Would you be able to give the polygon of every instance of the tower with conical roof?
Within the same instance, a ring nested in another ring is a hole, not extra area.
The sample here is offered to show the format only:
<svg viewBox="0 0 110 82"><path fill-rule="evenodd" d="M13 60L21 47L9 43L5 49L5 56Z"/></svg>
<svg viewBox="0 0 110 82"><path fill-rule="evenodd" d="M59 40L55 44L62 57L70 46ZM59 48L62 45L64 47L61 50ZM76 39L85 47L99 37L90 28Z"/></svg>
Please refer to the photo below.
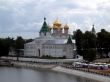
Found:
<svg viewBox="0 0 110 82"><path fill-rule="evenodd" d="M65 55L69 58L73 58L73 56L74 52L73 54L74 45L73 44L75 43L73 43L71 38L69 34L68 40L67 38L66 49L66 54L68 55Z"/></svg>
<svg viewBox="0 0 110 82"><path fill-rule="evenodd" d="M70 36L69 35L67 42L67 44L72 44L72 41Z"/></svg>
<svg viewBox="0 0 110 82"><path fill-rule="evenodd" d="M92 25L92 29L91 32L96 35L96 33L94 25Z"/></svg>
<svg viewBox="0 0 110 82"><path fill-rule="evenodd" d="M50 35L50 31L49 27L46 22L46 18L44 18L44 22L41 29L39 33L41 37L42 37Z"/></svg>

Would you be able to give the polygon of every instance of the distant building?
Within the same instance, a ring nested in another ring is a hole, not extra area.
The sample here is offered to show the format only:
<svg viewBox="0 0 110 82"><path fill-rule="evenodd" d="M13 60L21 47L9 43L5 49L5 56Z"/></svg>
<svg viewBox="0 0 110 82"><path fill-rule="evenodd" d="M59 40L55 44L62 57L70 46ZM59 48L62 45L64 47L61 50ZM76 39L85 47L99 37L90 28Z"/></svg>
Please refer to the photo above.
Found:
<svg viewBox="0 0 110 82"><path fill-rule="evenodd" d="M57 18L53 24L53 26L51 26L47 25L46 20L46 18L44 18L44 22L39 33L39 37L35 38L32 42L26 43L24 46L24 55L27 56L35 56L40 57L48 55L54 57L63 57L65 56L67 58L73 58L75 54L76 47L75 46L75 40L73 40L71 39L71 35L68 34L69 27L66 23L63 27L61 23Z"/></svg>
<svg viewBox="0 0 110 82"><path fill-rule="evenodd" d="M94 25L93 24L91 32L96 35L96 33Z"/></svg>
<svg viewBox="0 0 110 82"><path fill-rule="evenodd" d="M9 50L9 51L8 55L11 56L24 56L24 49L13 49Z"/></svg>

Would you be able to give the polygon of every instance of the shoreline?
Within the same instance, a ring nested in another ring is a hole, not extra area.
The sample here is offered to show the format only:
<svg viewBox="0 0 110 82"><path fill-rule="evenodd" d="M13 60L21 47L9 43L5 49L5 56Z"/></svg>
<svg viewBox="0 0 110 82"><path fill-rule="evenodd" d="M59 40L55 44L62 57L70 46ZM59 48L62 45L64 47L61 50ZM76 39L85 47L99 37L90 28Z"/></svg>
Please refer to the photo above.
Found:
<svg viewBox="0 0 110 82"><path fill-rule="evenodd" d="M86 72L76 70L72 69L65 68L57 65L51 64L40 64L25 62L16 62L12 61L14 62L10 62L14 65L10 67L17 67L26 68L37 69L35 70L40 69L44 70L42 69L47 70L53 71L60 72L72 75L80 77L89 79L94 80L100 82L110 82L110 78L105 76L94 74Z"/></svg>
<svg viewBox="0 0 110 82"><path fill-rule="evenodd" d="M76 76L77 76L89 79L101 82L110 82L110 78L108 77L103 76L95 74L85 72L71 69L69 69L59 66L52 68L51 70L58 72L60 72L73 75Z"/></svg>

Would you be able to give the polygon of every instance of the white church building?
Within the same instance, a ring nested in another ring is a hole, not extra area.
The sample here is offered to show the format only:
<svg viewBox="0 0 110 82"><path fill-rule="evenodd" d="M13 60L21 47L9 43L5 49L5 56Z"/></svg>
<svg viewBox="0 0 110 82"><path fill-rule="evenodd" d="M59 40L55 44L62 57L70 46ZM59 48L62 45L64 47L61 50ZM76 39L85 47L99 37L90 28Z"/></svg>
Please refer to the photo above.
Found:
<svg viewBox="0 0 110 82"><path fill-rule="evenodd" d="M60 21L58 19L56 20L55 21L52 26L47 25L46 20L46 18L44 18L44 22L39 33L39 37L36 38L31 42L24 44L24 55L27 56L34 56L38 57L47 56L47 55L53 57L60 57L73 58L75 55L75 51L76 49L75 44L75 40L73 40L71 39L71 35L68 34L69 26L67 24L63 26L62 25Z"/></svg>

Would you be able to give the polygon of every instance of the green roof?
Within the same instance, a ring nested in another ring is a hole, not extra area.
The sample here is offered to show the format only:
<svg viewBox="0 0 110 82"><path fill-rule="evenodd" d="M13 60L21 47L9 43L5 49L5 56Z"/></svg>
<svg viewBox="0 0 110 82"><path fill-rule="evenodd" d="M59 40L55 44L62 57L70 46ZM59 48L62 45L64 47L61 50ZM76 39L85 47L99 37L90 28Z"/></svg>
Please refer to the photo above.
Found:
<svg viewBox="0 0 110 82"><path fill-rule="evenodd" d="M72 41L70 35L67 41L67 44L72 44Z"/></svg>
<svg viewBox="0 0 110 82"><path fill-rule="evenodd" d="M46 32L44 33L49 32L49 28L46 22L46 18L44 18L44 22L40 31L40 34L42 32Z"/></svg>

